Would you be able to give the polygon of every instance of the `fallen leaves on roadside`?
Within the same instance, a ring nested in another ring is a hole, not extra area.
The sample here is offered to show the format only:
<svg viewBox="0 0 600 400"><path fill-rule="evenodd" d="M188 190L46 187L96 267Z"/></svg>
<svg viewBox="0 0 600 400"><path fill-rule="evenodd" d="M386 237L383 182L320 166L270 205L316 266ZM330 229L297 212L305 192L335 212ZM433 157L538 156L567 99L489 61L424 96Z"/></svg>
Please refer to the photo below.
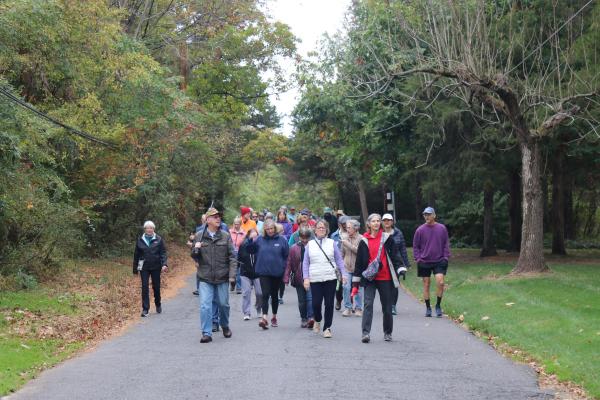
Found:
<svg viewBox="0 0 600 400"><path fill-rule="evenodd" d="M463 314L461 314L457 319L457 321L461 323L464 322L464 318L465 319Z"/></svg>
<svg viewBox="0 0 600 400"><path fill-rule="evenodd" d="M486 321L490 319L490 317L488 316L484 316L480 319L483 321Z"/></svg>

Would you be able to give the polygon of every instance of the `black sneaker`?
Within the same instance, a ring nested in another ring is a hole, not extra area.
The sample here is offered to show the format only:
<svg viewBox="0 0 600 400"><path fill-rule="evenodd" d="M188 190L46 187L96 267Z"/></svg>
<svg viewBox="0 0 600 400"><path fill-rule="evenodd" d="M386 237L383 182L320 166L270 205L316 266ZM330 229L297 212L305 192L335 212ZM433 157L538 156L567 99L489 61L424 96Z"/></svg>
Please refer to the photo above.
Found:
<svg viewBox="0 0 600 400"><path fill-rule="evenodd" d="M141 317L147 317L148 315L148 310L143 310L141 314Z"/></svg>
<svg viewBox="0 0 600 400"><path fill-rule="evenodd" d="M223 327L222 331L225 338L231 338L232 336L232 332L230 328L228 327Z"/></svg>
<svg viewBox="0 0 600 400"><path fill-rule="evenodd" d="M161 306L157 306L156 308L156 312L159 314L163 313L162 312L162 308Z"/></svg>
<svg viewBox="0 0 600 400"><path fill-rule="evenodd" d="M199 296L199 291L198 290L194 290L193 293L194 296Z"/></svg>
<svg viewBox="0 0 600 400"><path fill-rule="evenodd" d="M218 332L219 330L219 324L215 323L213 323L212 326L212 332Z"/></svg>
<svg viewBox="0 0 600 400"><path fill-rule="evenodd" d="M338 310L338 312L341 308L341 301L336 300L335 306L335 310Z"/></svg>
<svg viewBox="0 0 600 400"><path fill-rule="evenodd" d="M208 343L212 341L212 337L207 335L203 335L201 339L200 338L200 343Z"/></svg>
<svg viewBox="0 0 600 400"><path fill-rule="evenodd" d="M432 311L430 307L427 307L426 310L425 317L431 317L432 315Z"/></svg>
<svg viewBox="0 0 600 400"><path fill-rule="evenodd" d="M384 334L384 341L391 342L392 340L392 335L390 334Z"/></svg>
<svg viewBox="0 0 600 400"><path fill-rule="evenodd" d="M436 315L439 319L440 318L444 315L443 314L441 307L438 305L437 304L435 308L436 314Z"/></svg>
<svg viewBox="0 0 600 400"><path fill-rule="evenodd" d="M370 337L367 333L366 335L363 335L361 340L363 344L364 343L369 343L370 341Z"/></svg>
<svg viewBox="0 0 600 400"><path fill-rule="evenodd" d="M394 305L392 305L392 312L391 310L392 315L397 315L397 313L396 306Z"/></svg>

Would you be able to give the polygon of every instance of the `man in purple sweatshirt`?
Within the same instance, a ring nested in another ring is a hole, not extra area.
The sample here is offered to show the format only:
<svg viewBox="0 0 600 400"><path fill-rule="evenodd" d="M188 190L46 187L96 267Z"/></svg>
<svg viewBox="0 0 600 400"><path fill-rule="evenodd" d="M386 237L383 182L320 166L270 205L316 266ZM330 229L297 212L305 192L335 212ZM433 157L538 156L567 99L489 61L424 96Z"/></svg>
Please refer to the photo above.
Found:
<svg viewBox="0 0 600 400"><path fill-rule="evenodd" d="M418 277L423 278L424 299L426 304L426 317L432 317L432 312L430 302L430 279L432 271L436 280L437 288L436 292L437 300L435 308L437 317L442 317L441 303L444 289L444 278L446 274L448 266L448 260L450 256L448 232L444 225L436 222L436 217L435 210L431 207L426 207L423 212L425 223L416 230L413 241L413 247L414 257L417 263L418 269Z"/></svg>

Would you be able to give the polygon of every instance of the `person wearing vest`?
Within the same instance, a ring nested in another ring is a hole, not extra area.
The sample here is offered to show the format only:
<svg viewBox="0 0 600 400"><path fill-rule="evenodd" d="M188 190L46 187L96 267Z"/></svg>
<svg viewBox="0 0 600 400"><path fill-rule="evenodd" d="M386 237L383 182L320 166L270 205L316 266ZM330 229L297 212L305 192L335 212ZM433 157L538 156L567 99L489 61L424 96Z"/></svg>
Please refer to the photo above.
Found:
<svg viewBox="0 0 600 400"><path fill-rule="evenodd" d="M315 323L313 329L314 333L320 333L321 323L323 318L322 311L322 306L324 301L324 311L323 338L331 338L332 334L331 329L334 310L334 302L337 282L336 267L340 272L343 278L343 283L346 284L346 272L340 250L333 240L327 237L329 233L329 226L326 220L319 220L315 225L315 238L309 241L306 247L303 263L303 283L306 290L311 290Z"/></svg>
<svg viewBox="0 0 600 400"><path fill-rule="evenodd" d="M307 328L312 329L314 325L312 301L312 296L310 290L306 290L303 285L302 263L304 259L306 246L311 238L313 232L305 226L298 231L300 241L291 247L283 279L284 285L289 283L296 289L298 300L298 306L301 319L301 328Z"/></svg>
<svg viewBox="0 0 600 400"><path fill-rule="evenodd" d="M149 310L149 279L152 278L152 285L156 310L159 315L162 311L161 305L160 284L160 278L161 272L167 272L167 255L165 246L161 237L155 233L155 224L151 221L146 221L143 226L144 228L144 233L136 242L133 264L133 274L140 274L142 285L142 310L141 317L147 317Z"/></svg>
<svg viewBox="0 0 600 400"><path fill-rule="evenodd" d="M359 285L364 287L364 310L362 320L362 343L369 343L375 296L376 290L379 294L383 313L383 321L384 341L392 341L393 321L392 308L393 290L398 287L399 282L398 278L402 264L397 246L391 235L381 230L381 215L372 213L367 220L367 231L363 236L363 240L359 243L353 279L353 292L357 291ZM371 262L375 260L381 247L379 259L380 263L379 271L371 282L361 275Z"/></svg>
<svg viewBox="0 0 600 400"><path fill-rule="evenodd" d="M241 276L242 300L242 311L244 315L244 320L251 320L251 299L252 287L254 287L256 300L255 299L255 304L257 316L261 316L262 300L262 293L259 278L255 270L256 260L256 256L248 252L247 247L251 240L255 239L259 236L257 230L253 228L248 232L244 241L239 248L238 257L239 268Z"/></svg>

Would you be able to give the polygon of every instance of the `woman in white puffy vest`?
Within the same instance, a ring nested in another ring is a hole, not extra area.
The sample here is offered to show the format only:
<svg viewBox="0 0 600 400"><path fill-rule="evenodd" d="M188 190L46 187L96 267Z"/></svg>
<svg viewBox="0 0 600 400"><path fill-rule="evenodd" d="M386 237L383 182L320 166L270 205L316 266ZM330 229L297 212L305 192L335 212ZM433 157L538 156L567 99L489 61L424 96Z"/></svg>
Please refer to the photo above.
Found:
<svg viewBox="0 0 600 400"><path fill-rule="evenodd" d="M303 268L304 286L307 290L311 289L315 324L314 322L313 332L320 333L322 318L322 305L325 304L323 330L323 337L328 338L332 337L331 328L334 310L334 303L337 281L336 268L340 271L344 284L346 284L346 273L342 256L340 251L333 240L327 237L329 233L329 224L324 220L318 220L315 226L315 238L309 241L306 247L303 263Z"/></svg>

